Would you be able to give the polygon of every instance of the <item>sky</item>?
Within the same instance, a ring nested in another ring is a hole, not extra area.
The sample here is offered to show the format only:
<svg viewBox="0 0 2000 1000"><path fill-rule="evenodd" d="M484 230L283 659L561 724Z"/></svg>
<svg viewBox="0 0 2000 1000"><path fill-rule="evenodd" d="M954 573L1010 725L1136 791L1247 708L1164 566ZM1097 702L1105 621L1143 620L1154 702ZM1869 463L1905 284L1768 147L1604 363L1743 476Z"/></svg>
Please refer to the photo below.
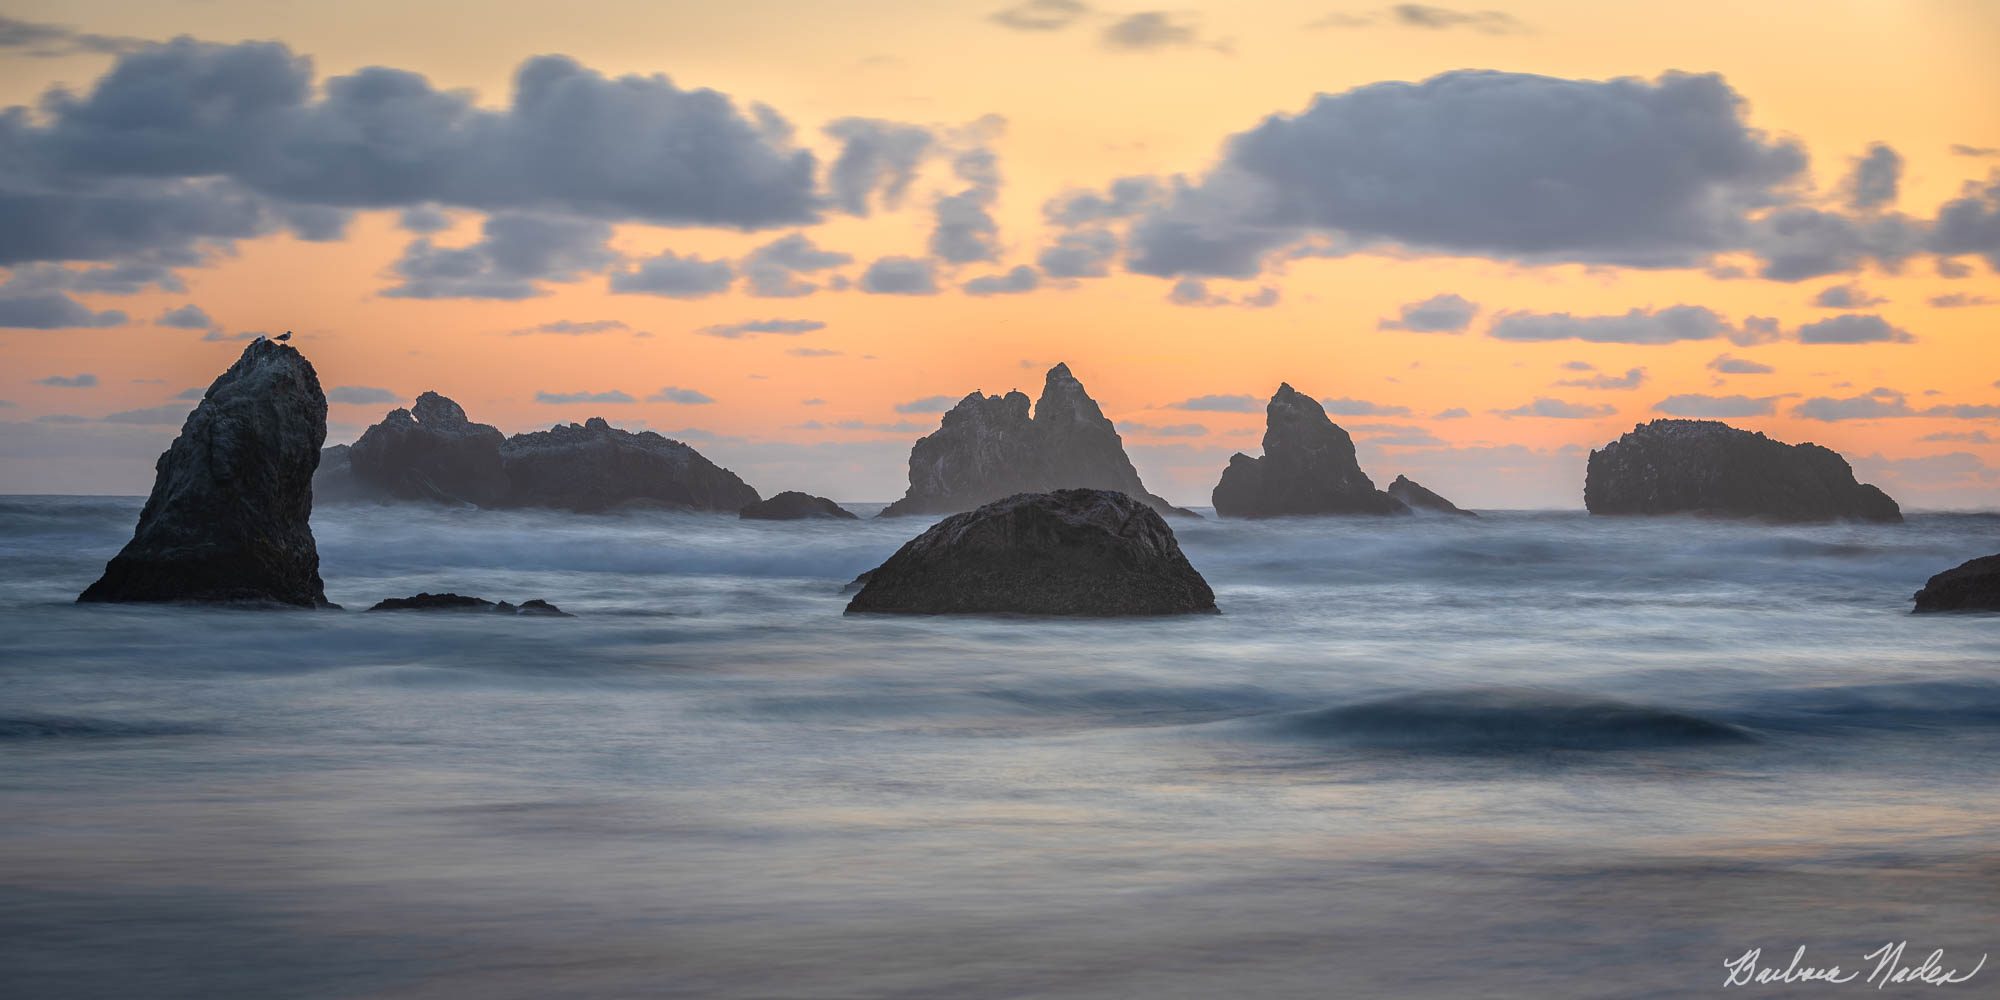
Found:
<svg viewBox="0 0 2000 1000"><path fill-rule="evenodd" d="M143 493L187 409L251 336L292 330L329 391L329 443L350 441L388 410L435 389L509 434L597 416L685 440L768 495L791 488L853 501L899 497L910 445L966 392L1038 391L1046 368L1066 361L1114 421L1149 488L1178 503L1203 504L1232 452L1259 453L1263 403L1282 380L1324 401L1379 485L1403 473L1470 507L1579 507L1587 452L1651 418L1702 417L1836 449L1909 508L1991 508L2000 489L2000 67L2000 4L1977 0L1633 4L1548 0L1458 5L1257 2L1152 8L1060 0L966 3L593 2L452 4L367 0L68 0L0 4L0 493Z"/></svg>

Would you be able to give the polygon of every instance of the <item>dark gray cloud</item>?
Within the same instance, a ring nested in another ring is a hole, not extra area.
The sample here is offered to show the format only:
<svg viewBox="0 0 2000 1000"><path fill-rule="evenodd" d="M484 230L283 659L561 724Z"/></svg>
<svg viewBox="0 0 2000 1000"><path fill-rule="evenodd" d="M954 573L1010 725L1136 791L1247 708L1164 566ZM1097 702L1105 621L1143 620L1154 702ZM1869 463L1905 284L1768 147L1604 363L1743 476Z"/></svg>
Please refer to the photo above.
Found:
<svg viewBox="0 0 2000 1000"><path fill-rule="evenodd" d="M630 404L637 401L625 392L617 390L602 391L556 392L541 391L536 393L535 402L543 404L573 404L586 403L609 404Z"/></svg>
<svg viewBox="0 0 2000 1000"><path fill-rule="evenodd" d="M218 326L207 313L195 304L189 304L167 310L155 321L157 325L181 329L206 330Z"/></svg>
<svg viewBox="0 0 2000 1000"><path fill-rule="evenodd" d="M716 399L703 392L683 387L667 386L647 397L647 402L662 402L686 405L705 405L714 403Z"/></svg>
<svg viewBox="0 0 2000 1000"><path fill-rule="evenodd" d="M821 285L798 278L799 274L812 274L851 263L853 259L850 254L820 249L803 233L793 233L754 250L742 260L742 270L748 281L750 294L759 297L799 297L812 294L820 289Z"/></svg>
<svg viewBox="0 0 2000 1000"><path fill-rule="evenodd" d="M1893 326L1880 317L1872 314L1847 314L1799 326L1796 338L1804 344L1912 343L1915 338L1905 330Z"/></svg>
<svg viewBox="0 0 2000 1000"><path fill-rule="evenodd" d="M145 40L124 36L83 32L61 25L26 21L0 15L0 49L34 58L56 58L80 55L115 55L129 52L148 44Z"/></svg>
<svg viewBox="0 0 2000 1000"><path fill-rule="evenodd" d="M1193 278L1183 278L1174 285L1168 296L1169 301L1177 305L1199 307L1217 307L1236 306L1248 308L1268 308L1276 305L1280 299L1280 293L1275 287L1265 286L1253 293L1240 297L1234 297L1211 290L1204 281Z"/></svg>
<svg viewBox="0 0 2000 1000"><path fill-rule="evenodd" d="M994 12L987 17L989 21L1014 30L1030 32L1050 32L1063 30L1075 23L1090 12L1091 8L1078 0L1025 0L1014 5Z"/></svg>
<svg viewBox="0 0 2000 1000"><path fill-rule="evenodd" d="M481 240L464 247L438 247L426 236L412 241L391 268L402 282L379 293L387 297L426 299L484 299L517 300L545 294L542 282L571 282L609 267L616 258L606 247L611 227L602 221L523 213L496 213L483 220Z"/></svg>
<svg viewBox="0 0 2000 1000"><path fill-rule="evenodd" d="M328 402L345 404L364 405L396 403L405 397L390 390L367 386L339 386L325 391Z"/></svg>
<svg viewBox="0 0 2000 1000"><path fill-rule="evenodd" d="M702 298L727 291L735 279L734 267L726 260L708 260L692 255L684 257L672 251L665 251L655 256L639 261L636 268L615 272L610 277L608 286L611 292L621 294L644 294L676 298Z"/></svg>
<svg viewBox="0 0 2000 1000"><path fill-rule="evenodd" d="M1166 190L1158 179L1146 176L1134 176L1115 179L1104 193L1083 189L1070 189L1045 202L1043 208L1044 219L1051 225L1065 228L1132 217L1157 204Z"/></svg>
<svg viewBox="0 0 2000 1000"><path fill-rule="evenodd" d="M1994 171L1983 188L1976 184L1968 184L1961 196L1942 205L1931 235L1931 249L1942 255L1976 254L1984 258L1993 270L2000 271L2000 171Z"/></svg>
<svg viewBox="0 0 2000 1000"><path fill-rule="evenodd" d="M1043 249L1038 257L1038 264L1050 277L1059 279L1105 277L1120 248L1119 239L1115 233L1103 228L1088 228L1059 233L1054 244Z"/></svg>
<svg viewBox="0 0 2000 1000"><path fill-rule="evenodd" d="M889 256L878 259L869 266L861 278L860 286L863 291L871 294L932 295L939 292L932 262L926 259L895 256Z"/></svg>
<svg viewBox="0 0 2000 1000"><path fill-rule="evenodd" d="M1802 401L1793 408L1793 414L1803 418L1824 421L1919 417L1947 419L1988 420L2000 418L2000 404L1941 404L1920 408L1910 406L1905 393L1884 387L1878 387L1863 394L1850 397L1816 397Z"/></svg>
<svg viewBox="0 0 2000 1000"><path fill-rule="evenodd" d="M930 254L951 264L998 260L1000 253L998 226L990 213L1000 190L999 160L989 145L1005 128L1005 119L989 114L965 129L959 141L965 145L952 156L953 174L967 186L956 193L938 196L933 204L935 223L929 241Z"/></svg>
<svg viewBox="0 0 2000 1000"><path fill-rule="evenodd" d="M1319 401L1328 414L1338 416L1409 416L1411 412L1407 407L1381 404L1369 401L1344 397L1338 398L1324 398Z"/></svg>
<svg viewBox="0 0 2000 1000"><path fill-rule="evenodd" d="M1654 409L1658 412L1680 417L1720 419L1765 415L1773 413L1776 400L1781 397L1749 397L1741 395L1716 396L1701 394L1681 394L1667 397L1655 405Z"/></svg>
<svg viewBox="0 0 2000 1000"><path fill-rule="evenodd" d="M1587 81L1488 71L1454 71L1417 83L1378 83L1318 98L1299 115L1276 114L1226 142L1221 164L1199 182L1179 184L1166 205L1138 221L1131 238L1131 268L1145 274L1247 276L1259 272L1263 255L1317 233L1352 241L1533 261L1561 260L1648 266L1689 266L1746 241L1748 213L1780 202L1805 169L1806 153L1792 140L1772 139L1744 122L1742 98L1718 75L1666 74L1655 80Z"/></svg>
<svg viewBox="0 0 2000 1000"><path fill-rule="evenodd" d="M34 292L23 294L8 294L0 288L0 328L42 329L97 328L121 325L127 321L127 314L118 310L92 310L61 292Z"/></svg>
<svg viewBox="0 0 2000 1000"><path fill-rule="evenodd" d="M1980 147L1963 144L1952 144L1949 148L1952 154L1960 156L1981 158L2000 156L2000 148L1986 147Z"/></svg>
<svg viewBox="0 0 2000 1000"><path fill-rule="evenodd" d="M1853 162L1852 170L1844 185L1848 198L1848 206L1858 211L1871 211L1894 203L1897 198L1903 159L1895 150L1885 144L1878 142L1870 145L1866 153Z"/></svg>
<svg viewBox="0 0 2000 1000"><path fill-rule="evenodd" d="M1737 358L1724 354L1713 359L1708 363L1707 368L1723 374L1771 374L1776 370L1771 366L1751 360Z"/></svg>
<svg viewBox="0 0 2000 1000"><path fill-rule="evenodd" d="M169 268L158 263L140 262L121 262L107 265L78 267L47 263L25 264L11 268L8 280L0 289L0 295L31 292L60 291L122 295L138 294L153 286L164 292L185 293L187 287Z"/></svg>
<svg viewBox="0 0 2000 1000"><path fill-rule="evenodd" d="M449 215L435 205L424 204L407 207L398 216L398 226L406 231L422 235L435 233L451 228L452 221Z"/></svg>
<svg viewBox="0 0 2000 1000"><path fill-rule="evenodd" d="M1578 404L1551 398L1539 397L1529 403L1509 409L1491 411L1497 415L1505 417L1529 417L1559 419L1591 419L1610 415L1616 412L1614 406Z"/></svg>
<svg viewBox="0 0 2000 1000"><path fill-rule="evenodd" d="M205 398L206 392L206 387L190 387L172 397L177 400L199 400Z"/></svg>
<svg viewBox="0 0 2000 1000"><path fill-rule="evenodd" d="M1976 430L1963 432L1938 432L1922 436L1920 440L1931 442L1956 442L1982 444L1992 444L2000 440L1994 438L1985 431Z"/></svg>
<svg viewBox="0 0 2000 1000"><path fill-rule="evenodd" d="M1771 212L1749 225L1748 248L1759 257L1758 275L1767 279L1790 282L1855 271L1872 259L1892 269L1923 246L1924 225L1895 214L1856 218L1805 207L1790 207Z"/></svg>
<svg viewBox="0 0 2000 1000"><path fill-rule="evenodd" d="M1417 332L1435 332L1456 333L1464 331L1478 311L1479 305L1453 293L1443 293L1419 302L1403 304L1399 309L1400 317L1395 319L1384 318L1377 322L1378 329Z"/></svg>
<svg viewBox="0 0 2000 1000"><path fill-rule="evenodd" d="M1604 390L1619 390L1634 389L1643 384L1646 378L1646 369L1636 367L1627 370L1624 374L1615 376L1601 373L1573 379L1559 380L1556 384L1560 386Z"/></svg>
<svg viewBox="0 0 2000 1000"><path fill-rule="evenodd" d="M1740 343L1757 343L1777 338L1775 323L1754 318L1738 326L1704 306L1678 305L1655 311L1635 308L1622 315L1576 316L1566 313L1506 312L1496 317L1487 334L1498 339L1528 342L1575 340L1587 342L1653 345L1724 338Z"/></svg>
<svg viewBox="0 0 2000 1000"><path fill-rule="evenodd" d="M842 148L828 172L828 185L833 200L842 210L857 216L868 216L877 200L885 209L897 209L925 159L937 148L937 137L925 127L882 120L850 117L837 120L824 127L823 133L839 142Z"/></svg>
<svg viewBox="0 0 2000 1000"><path fill-rule="evenodd" d="M1989 296L1960 293L1949 293L1931 297L1927 301L1929 305L1935 308L1963 308L1994 305L2000 305L2000 300Z"/></svg>
<svg viewBox="0 0 2000 1000"><path fill-rule="evenodd" d="M99 379L95 374L84 373L73 376L66 376L54 375L35 380L35 384L49 387L68 388L93 388L99 385Z"/></svg>
<svg viewBox="0 0 2000 1000"><path fill-rule="evenodd" d="M1040 285L1040 277L1033 267L1019 265L1002 274L980 276L966 282L961 288L967 295L984 296L1027 293L1036 290Z"/></svg>
<svg viewBox="0 0 2000 1000"><path fill-rule="evenodd" d="M1139 52L1198 45L1202 42L1199 26L1190 16L1162 11L1141 11L1124 16L1105 27L1100 36L1100 42L1105 47L1113 50Z"/></svg>
<svg viewBox="0 0 2000 1000"><path fill-rule="evenodd" d="M1262 412L1265 407L1264 401L1252 396L1236 394L1210 394L1196 397L1168 404L1168 408L1202 412L1248 413Z"/></svg>
<svg viewBox="0 0 2000 1000"><path fill-rule="evenodd" d="M894 408L895 412L905 414L918 414L941 413L948 411L959 401L959 397L937 395L895 404Z"/></svg>
<svg viewBox="0 0 2000 1000"><path fill-rule="evenodd" d="M822 321L789 319L767 319L706 326L697 331L701 334L728 339L734 339L761 334L798 335L823 329L828 325Z"/></svg>
<svg viewBox="0 0 2000 1000"><path fill-rule="evenodd" d="M1820 291L1812 300L1811 304L1821 308L1847 309L1860 308L1882 304L1888 300L1869 293L1852 283L1830 286Z"/></svg>
<svg viewBox="0 0 2000 1000"><path fill-rule="evenodd" d="M510 336L554 335L571 336L580 336L614 332L625 332L631 329L627 323L613 319L587 321L558 320L509 331Z"/></svg>
<svg viewBox="0 0 2000 1000"><path fill-rule="evenodd" d="M184 423L192 408L182 403L170 403L157 406L115 412L100 418L103 423L149 426L176 426Z"/></svg>

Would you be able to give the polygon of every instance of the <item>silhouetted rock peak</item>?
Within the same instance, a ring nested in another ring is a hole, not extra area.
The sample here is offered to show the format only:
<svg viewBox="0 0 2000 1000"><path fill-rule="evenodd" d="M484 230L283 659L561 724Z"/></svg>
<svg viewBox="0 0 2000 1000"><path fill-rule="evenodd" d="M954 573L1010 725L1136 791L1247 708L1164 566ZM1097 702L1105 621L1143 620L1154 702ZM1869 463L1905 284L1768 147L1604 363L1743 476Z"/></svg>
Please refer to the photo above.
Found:
<svg viewBox="0 0 2000 1000"><path fill-rule="evenodd" d="M900 548L890 559L857 580L861 587L848 606L848 613L1009 614L1048 616L1121 616L1215 612L1214 592L1186 558L1166 521L1153 508L1114 490L1069 489L1049 493L1021 493L942 520Z"/></svg>
<svg viewBox="0 0 2000 1000"><path fill-rule="evenodd" d="M1259 517L1336 514L1387 514L1408 512L1403 502L1378 490L1359 466L1351 436L1328 418L1320 403L1283 382L1267 404L1262 458L1254 458L1240 453L1233 455L1211 497L1219 517Z"/></svg>
<svg viewBox="0 0 2000 1000"><path fill-rule="evenodd" d="M312 608L327 606L311 527L312 483L326 432L327 403L312 365L295 348L262 338L246 346L239 359L212 384L156 467L156 481L130 541L108 564L103 575L78 597L81 602L189 602L270 604Z"/></svg>
<svg viewBox="0 0 2000 1000"><path fill-rule="evenodd" d="M1903 520L1896 502L1878 488L1857 482L1848 463L1837 452L1811 443L1791 445L1716 421L1664 419L1643 424L1588 457L1584 502L1592 514L1619 515L1692 514L1797 521L1852 519L1893 522Z"/></svg>
<svg viewBox="0 0 2000 1000"><path fill-rule="evenodd" d="M2000 612L2000 554L1973 559L1931 577L1923 588L1914 595L1916 613L1985 611Z"/></svg>
<svg viewBox="0 0 2000 1000"><path fill-rule="evenodd" d="M463 408L455 401L433 391L426 391L418 397L410 412L419 423L438 428L450 427L469 424L469 420Z"/></svg>
<svg viewBox="0 0 2000 1000"><path fill-rule="evenodd" d="M939 430L916 441L909 462L909 487L905 496L882 512L883 516L961 512L1015 493L1071 488L1109 489L1125 493L1163 512L1193 516L1146 491L1124 450L1115 427L1064 363L1048 370L1042 392L1031 413L1029 397L1017 390L998 397L971 392L943 416Z"/></svg>
<svg viewBox="0 0 2000 1000"><path fill-rule="evenodd" d="M846 510L830 499L810 495L797 491L784 491L770 498L746 505L739 512L739 518L749 520L789 520L822 519L857 520L857 516Z"/></svg>
<svg viewBox="0 0 2000 1000"><path fill-rule="evenodd" d="M1402 502L1414 511L1430 511L1476 517L1477 513L1459 508L1448 499L1399 474L1384 492Z"/></svg>

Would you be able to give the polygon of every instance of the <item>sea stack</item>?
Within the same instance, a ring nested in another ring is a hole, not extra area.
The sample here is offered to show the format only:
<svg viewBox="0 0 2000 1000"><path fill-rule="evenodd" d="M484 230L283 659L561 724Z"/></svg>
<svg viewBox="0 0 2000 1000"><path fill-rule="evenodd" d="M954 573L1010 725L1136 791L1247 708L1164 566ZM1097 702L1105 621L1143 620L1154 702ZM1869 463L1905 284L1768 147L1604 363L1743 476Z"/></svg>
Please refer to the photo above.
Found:
<svg viewBox="0 0 2000 1000"><path fill-rule="evenodd" d="M746 520L806 520L815 519L858 520L858 516L841 507L832 500L795 491L784 491L770 498L746 505L739 510L739 518Z"/></svg>
<svg viewBox="0 0 2000 1000"><path fill-rule="evenodd" d="M1110 490L1123 493L1165 514L1194 516L1146 490L1124 449L1115 427L1064 363L1048 370L1042 392L1031 413L1029 397L1017 390L998 397L971 392L944 415L939 430L916 441L909 460L909 486L905 496L882 511L881 516L958 513L1014 494L1076 488Z"/></svg>
<svg viewBox="0 0 2000 1000"><path fill-rule="evenodd" d="M1402 514L1410 511L1403 501L1376 489L1371 479L1360 469L1349 433L1331 421L1318 401L1282 383L1267 405L1267 427L1263 439L1263 456L1257 459L1240 453L1233 455L1211 497L1218 516L1249 518L1303 515L1356 514Z"/></svg>
<svg viewBox="0 0 2000 1000"><path fill-rule="evenodd" d="M1461 509L1447 499L1402 475L1398 475L1385 490L1388 495L1402 502L1413 511L1425 511L1474 517L1479 516L1472 511Z"/></svg>
<svg viewBox="0 0 2000 1000"><path fill-rule="evenodd" d="M1914 595L1914 613L1961 612L2000 612L2000 554L1973 559L1930 578L1924 587Z"/></svg>
<svg viewBox="0 0 2000 1000"><path fill-rule="evenodd" d="M503 504L509 492L509 480L499 453L506 437L494 426L472 422L458 403L433 391L421 394L410 409L394 409L381 422L367 429L351 448L348 458L355 479L373 486L389 498L486 507Z"/></svg>
<svg viewBox="0 0 2000 1000"><path fill-rule="evenodd" d="M1186 614L1216 611L1213 591L1182 553L1170 526L1149 506L1116 491L1075 489L1015 495L939 521L858 581L862 585L847 607L848 613L979 614L1100 617Z"/></svg>
<svg viewBox="0 0 2000 1000"><path fill-rule="evenodd" d="M1838 453L1812 443L1790 445L1716 421L1663 419L1643 424L1589 456L1584 499L1590 513L1600 515L1659 515L1688 514L1795 522L1845 520L1900 522L1903 518L1896 502L1875 486L1858 483L1848 463Z"/></svg>
<svg viewBox="0 0 2000 1000"><path fill-rule="evenodd" d="M131 540L108 564L102 577L81 594L78 602L176 602L328 607L311 527L312 483L326 432L327 403L312 365L294 347L261 339L247 346L237 361L212 384L156 467L156 481Z"/></svg>

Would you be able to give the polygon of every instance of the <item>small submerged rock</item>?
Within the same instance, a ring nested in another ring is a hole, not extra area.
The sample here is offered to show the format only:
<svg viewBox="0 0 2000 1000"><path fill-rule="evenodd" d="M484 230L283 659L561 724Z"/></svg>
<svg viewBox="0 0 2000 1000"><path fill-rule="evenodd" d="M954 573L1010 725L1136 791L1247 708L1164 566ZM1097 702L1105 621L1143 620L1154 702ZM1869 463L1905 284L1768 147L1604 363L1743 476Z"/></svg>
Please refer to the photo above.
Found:
<svg viewBox="0 0 2000 1000"><path fill-rule="evenodd" d="M830 499L810 495L797 491L785 491L767 499L745 505L739 511L739 519L778 520L834 519L845 520L858 520L858 516L846 510Z"/></svg>
<svg viewBox="0 0 2000 1000"><path fill-rule="evenodd" d="M866 573L846 611L927 614L1004 614L1101 617L1185 614L1216 611L1213 591L1180 550L1172 529L1155 509L1118 491L1070 489L1046 493L1021 493L942 520L906 544L880 566Z"/></svg>
<svg viewBox="0 0 2000 1000"><path fill-rule="evenodd" d="M531 599L518 606L507 602L495 602L476 597L451 593L433 594L425 592L411 597L385 599L366 610L373 612L436 612L449 613L474 612L561 617L575 617L543 599Z"/></svg>
<svg viewBox="0 0 2000 1000"><path fill-rule="evenodd" d="M1398 475L1385 491L1388 495L1397 499L1415 511L1428 511L1474 517L1479 516L1474 512L1460 508L1447 499L1402 475Z"/></svg>
<svg viewBox="0 0 2000 1000"><path fill-rule="evenodd" d="M1914 613L2000 611L2000 553L1970 560L1958 566L1935 575L1914 596Z"/></svg>

